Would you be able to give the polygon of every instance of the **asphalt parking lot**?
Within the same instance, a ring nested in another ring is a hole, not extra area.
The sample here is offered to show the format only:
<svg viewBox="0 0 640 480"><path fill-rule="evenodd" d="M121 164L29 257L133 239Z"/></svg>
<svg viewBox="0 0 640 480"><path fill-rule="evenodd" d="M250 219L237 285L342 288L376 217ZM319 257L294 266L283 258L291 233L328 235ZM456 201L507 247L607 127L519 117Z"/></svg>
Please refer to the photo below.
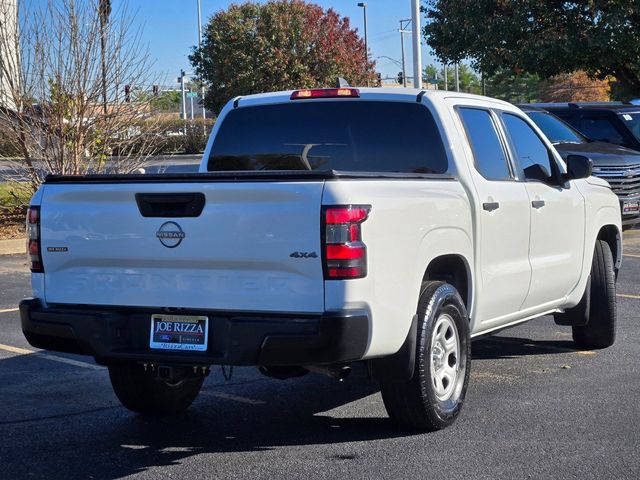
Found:
<svg viewBox="0 0 640 480"><path fill-rule="evenodd" d="M218 367L207 380L202 393L188 412L174 418L142 418L122 408L111 390L106 370L84 357L34 351L22 337L16 307L19 300L29 294L29 277L23 256L0 256L0 478L176 478L469 478L640 479L640 307L640 229L625 233L625 258L618 282L618 340L611 349L596 351L574 351L568 327L557 327L549 316L474 342L471 381L463 414L452 428L430 434L408 435L393 428L387 417L377 388L359 367L343 384L315 374L283 382L263 377L253 368L235 369L231 381L225 381Z"/></svg>

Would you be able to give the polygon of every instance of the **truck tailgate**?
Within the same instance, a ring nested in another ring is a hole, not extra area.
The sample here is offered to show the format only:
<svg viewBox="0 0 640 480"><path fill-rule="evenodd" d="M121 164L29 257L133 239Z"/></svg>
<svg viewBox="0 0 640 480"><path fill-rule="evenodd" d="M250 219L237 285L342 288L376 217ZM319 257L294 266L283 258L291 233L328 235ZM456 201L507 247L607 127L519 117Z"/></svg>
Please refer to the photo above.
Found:
<svg viewBox="0 0 640 480"><path fill-rule="evenodd" d="M315 180L286 182L121 183L90 183L46 184L43 192L41 212L42 253L45 272L45 298L48 303L154 307L175 307L237 311L320 312L324 311L324 294L320 239L321 200L324 181ZM136 200L158 198L171 193L181 193L205 198L204 208L198 216L189 217L160 209L145 217ZM292 256L296 251L305 254Z"/></svg>

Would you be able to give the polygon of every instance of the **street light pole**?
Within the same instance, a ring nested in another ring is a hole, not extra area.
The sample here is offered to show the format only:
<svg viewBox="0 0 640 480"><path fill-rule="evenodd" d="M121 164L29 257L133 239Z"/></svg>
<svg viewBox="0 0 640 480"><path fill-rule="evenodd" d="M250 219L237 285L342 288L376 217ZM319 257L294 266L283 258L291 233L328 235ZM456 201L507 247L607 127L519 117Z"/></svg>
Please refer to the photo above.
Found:
<svg viewBox="0 0 640 480"><path fill-rule="evenodd" d="M421 44L420 37L421 32L420 15L420 0L412 0L412 20L413 26L412 30L413 50L413 64L414 84L414 88L422 88L422 80Z"/></svg>
<svg viewBox="0 0 640 480"><path fill-rule="evenodd" d="M404 20L400 20L400 30L399 30L401 37L402 61L403 86L406 88L407 84L406 75L405 58L404 35L406 33L411 33L411 31L405 29L410 23L412 19L406 19ZM403 24L404 21L404 26Z"/></svg>
<svg viewBox="0 0 640 480"><path fill-rule="evenodd" d="M192 89L190 86L189 90L190 106L190 118L193 122L194 118L194 105L192 93Z"/></svg>
<svg viewBox="0 0 640 480"><path fill-rule="evenodd" d="M102 85L103 107L103 112L105 119L108 114L107 76L107 71L105 54L106 50L107 28L111 11L111 5L110 0L99 0L98 10L100 27L101 53L101 63Z"/></svg>
<svg viewBox="0 0 640 480"><path fill-rule="evenodd" d="M201 0L197 0L198 25L198 50L201 51L202 28L201 13ZM206 119L206 112L204 104L204 98L205 94L204 83L201 86L202 110L202 116L203 120ZM204 124L203 127L204 129Z"/></svg>
<svg viewBox="0 0 640 480"><path fill-rule="evenodd" d="M182 117L185 122L186 122L187 118L186 109L185 86L185 73L181 68L179 80L181 87L181 103Z"/></svg>
<svg viewBox="0 0 640 480"><path fill-rule="evenodd" d="M362 2L361 2L357 4L359 8L360 7L363 8L364 20L364 31L365 51L365 66L367 66L369 62L368 51L368 47L367 24L367 4ZM367 86L369 87L370 86L368 76L367 79Z"/></svg>
<svg viewBox="0 0 640 480"><path fill-rule="evenodd" d="M448 91L448 66L447 64L443 64L444 66L443 71L444 69L444 87L445 91Z"/></svg>
<svg viewBox="0 0 640 480"><path fill-rule="evenodd" d="M455 62L455 91L458 92L459 92L459 66L458 62Z"/></svg>

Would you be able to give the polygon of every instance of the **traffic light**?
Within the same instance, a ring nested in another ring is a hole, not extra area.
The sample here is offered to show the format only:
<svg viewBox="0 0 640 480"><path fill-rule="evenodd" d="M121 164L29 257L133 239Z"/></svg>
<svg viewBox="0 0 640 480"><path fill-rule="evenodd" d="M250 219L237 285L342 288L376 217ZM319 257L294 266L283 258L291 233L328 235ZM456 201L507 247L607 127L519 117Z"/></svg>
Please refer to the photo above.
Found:
<svg viewBox="0 0 640 480"><path fill-rule="evenodd" d="M124 88L125 98L125 102L129 103L130 102L130 98L131 86L127 84Z"/></svg>
<svg viewBox="0 0 640 480"><path fill-rule="evenodd" d="M153 85L152 87L152 91L154 96L158 96L159 92L159 86L157 85Z"/></svg>
<svg viewBox="0 0 640 480"><path fill-rule="evenodd" d="M402 85L404 84L404 80L403 73L404 72L400 71L397 76L397 80L398 84Z"/></svg>
<svg viewBox="0 0 640 480"><path fill-rule="evenodd" d="M377 86L380 87L382 86L382 78L381 73L377 72L376 74L376 78Z"/></svg>

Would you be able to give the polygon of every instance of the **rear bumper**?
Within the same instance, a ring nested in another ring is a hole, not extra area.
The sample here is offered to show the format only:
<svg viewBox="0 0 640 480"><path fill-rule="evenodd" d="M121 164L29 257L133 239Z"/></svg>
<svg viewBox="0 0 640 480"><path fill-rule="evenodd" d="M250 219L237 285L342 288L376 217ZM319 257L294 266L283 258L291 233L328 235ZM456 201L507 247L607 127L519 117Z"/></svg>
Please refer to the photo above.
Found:
<svg viewBox="0 0 640 480"><path fill-rule="evenodd" d="M126 307L116 308L93 306L50 306L45 308L38 299L26 299L19 304L23 333L31 345L41 349L91 355L99 362L105 364L124 361L140 361L171 364L280 365L308 365L338 363L362 359L367 349L369 334L369 319L364 311L325 312L321 315L308 315L206 311L185 311L180 313L192 315L205 315L209 317L208 351L204 352L178 352L149 349L150 319L152 313L166 313L159 310Z"/></svg>

